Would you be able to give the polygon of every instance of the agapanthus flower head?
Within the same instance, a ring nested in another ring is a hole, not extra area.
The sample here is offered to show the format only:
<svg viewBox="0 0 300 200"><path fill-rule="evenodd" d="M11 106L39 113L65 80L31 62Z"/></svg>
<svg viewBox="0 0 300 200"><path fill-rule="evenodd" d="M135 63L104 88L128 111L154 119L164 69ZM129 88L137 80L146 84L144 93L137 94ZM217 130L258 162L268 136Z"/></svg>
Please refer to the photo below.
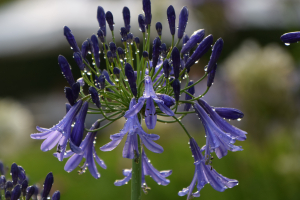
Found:
<svg viewBox="0 0 300 200"><path fill-rule="evenodd" d="M76 42L75 38L70 29L66 26L64 26L64 34L67 40L74 52L80 52L80 50Z"/></svg>
<svg viewBox="0 0 300 200"><path fill-rule="evenodd" d="M114 31L114 24L115 24L113 20L113 14L109 11L107 11L105 15L105 17L111 31Z"/></svg>
<svg viewBox="0 0 300 200"><path fill-rule="evenodd" d="M283 34L280 38L282 42L286 43L288 45L291 43L295 43L300 41L300 31L296 32L291 32Z"/></svg>
<svg viewBox="0 0 300 200"><path fill-rule="evenodd" d="M175 35L175 24L176 16L174 7L171 5L170 5L167 10L167 17L169 25L171 35Z"/></svg>
<svg viewBox="0 0 300 200"><path fill-rule="evenodd" d="M144 151L142 151L142 184L141 186L146 194L148 189L150 189L147 185L145 180L145 176L149 176L156 182L160 185L167 186L170 182L171 181L165 178L169 176L172 174L172 170L169 170L159 171L156 169L155 169L146 155ZM116 180L114 184L116 185L114 186L121 186L128 183L129 180L131 180L132 172L132 170L130 169L126 169L122 171L125 178L121 180Z"/></svg>
<svg viewBox="0 0 300 200"><path fill-rule="evenodd" d="M75 83L71 70L71 68L67 60L64 56L60 55L58 57L58 63L61 69L63 75L66 79L70 86L73 87L71 86Z"/></svg>
<svg viewBox="0 0 300 200"><path fill-rule="evenodd" d="M222 193L225 189L234 187L234 186L238 185L238 181L236 180L227 178L217 172L211 166L206 164L202 152L204 148L200 149L198 145L194 139L190 137L190 142L189 142L192 153L193 156L195 161L194 163L195 167L195 171L194 176L190 185L186 188L185 188L177 194L181 196L187 195L187 199L191 199L194 197L199 197L200 195L200 191L206 184L210 184L214 189ZM193 193L193 190L196 184L197 182L197 191Z"/></svg>
<svg viewBox="0 0 300 200"><path fill-rule="evenodd" d="M185 54L189 53L190 50L196 45L202 41L205 35L205 31L204 29L200 29L196 31L190 36L192 37L188 38L187 34L184 38L183 42L183 46L181 50L181 54Z"/></svg>
<svg viewBox="0 0 300 200"><path fill-rule="evenodd" d="M188 20L188 16L189 14L188 10L186 6L184 6L181 10L180 15L179 13L179 18L178 33L178 38L180 39L182 38L185 31Z"/></svg>
<svg viewBox="0 0 300 200"><path fill-rule="evenodd" d="M99 25L99 26L102 31L105 37L106 35L106 15L104 10L103 7L99 6L98 5L97 14L97 18Z"/></svg>

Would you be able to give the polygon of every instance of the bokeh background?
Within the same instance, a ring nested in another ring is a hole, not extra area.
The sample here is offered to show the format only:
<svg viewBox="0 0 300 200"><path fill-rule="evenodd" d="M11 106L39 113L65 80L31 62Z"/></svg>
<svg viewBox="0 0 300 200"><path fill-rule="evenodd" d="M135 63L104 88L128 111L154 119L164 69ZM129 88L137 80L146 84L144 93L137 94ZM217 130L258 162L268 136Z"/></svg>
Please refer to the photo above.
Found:
<svg viewBox="0 0 300 200"><path fill-rule="evenodd" d="M188 6L190 16L186 32L189 36L197 29L205 29L207 34L213 34L215 39L222 37L225 42L214 85L204 99L214 106L234 107L243 111L245 115L242 121L231 123L248 132L247 141L237 143L243 146L243 151L234 153L230 152L222 160L214 159L213 166L217 171L227 177L239 180L240 185L221 193L213 190L208 184L201 191L201 199L231 199L249 199L297 200L300 195L300 112L299 108L300 88L300 44L284 45L279 39L281 35L287 32L300 30L300 0L190 0L182 1L152 0L153 24L160 20L163 25L162 40L169 46L171 41L165 11L170 4L174 6L177 16L184 5ZM79 78L79 71L72 57L72 52L63 35L63 25L70 27L79 45L99 29L96 14L97 6L101 5L105 10L114 14L116 42L121 40L118 31L123 24L122 9L125 5L130 8L133 35L142 37L138 29L137 16L142 13L142 1L92 0L0 0L0 66L1 70L0 87L0 159L9 167L13 161L24 167L30 179L30 184L36 183L41 187L47 173L52 170L55 180L51 194L56 190L61 190L61 199L130 199L130 184L120 187L113 186L114 180L123 178L122 169L131 167L131 161L121 157L122 145L111 152L100 152L99 147L110 141L109 136L123 127L124 119L99 132L96 146L98 154L108 166L107 170L98 167L102 177L96 181L88 172L79 176L76 171L69 173L62 170L66 161L60 162L52 156L53 151L43 153L40 149L41 141L30 140L30 134L36 132L35 126L50 127L58 122L65 114L65 96L63 90L67 84L60 71L56 58L60 54L65 56L73 67L74 77ZM173 173L169 178L172 182L167 186L160 186L148 176L146 180L151 189L142 199L186 199L178 196L177 192L190 184L194 171L193 159L188 144L188 139L179 126L159 124L152 132L162 136L158 142L166 149L161 155L147 153L152 163L158 170L172 169ZM197 116L193 115L182 121L200 146L205 143L204 130ZM190 75L194 81L201 76L209 58L208 54L192 67ZM196 87L196 94L200 95L205 91L205 81ZM98 116L89 116L85 125L89 127ZM156 37L156 31L152 25L152 38Z"/></svg>

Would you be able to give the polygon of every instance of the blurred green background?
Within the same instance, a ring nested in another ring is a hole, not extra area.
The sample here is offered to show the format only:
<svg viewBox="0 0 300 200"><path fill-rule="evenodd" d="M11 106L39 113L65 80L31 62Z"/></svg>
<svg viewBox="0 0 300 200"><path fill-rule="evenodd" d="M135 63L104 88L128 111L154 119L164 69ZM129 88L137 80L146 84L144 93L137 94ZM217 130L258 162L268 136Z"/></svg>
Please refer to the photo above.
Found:
<svg viewBox="0 0 300 200"><path fill-rule="evenodd" d="M190 36L195 30L204 28L207 34L214 34L214 40L222 36L225 43L218 67L215 83L204 99L213 106L234 107L243 111L246 117L240 122L229 122L249 133L245 142L236 142L245 149L240 152L230 152L221 160L214 158L213 167L224 176L239 180L239 185L222 193L216 191L208 184L200 191L201 199L245 199L278 199L297 200L300 195L300 123L299 100L300 73L299 69L300 57L300 44L284 45L279 39L281 35L287 32L300 30L300 5L299 1L259 0L248 1L244 0L223 0L159 1L152 0L153 24L160 20L163 24L163 40L170 47L169 30L165 12L170 4L174 5L177 17L182 6L188 5L190 17L186 33ZM79 78L79 71L72 57L72 53L62 33L62 25L68 25L72 30L80 47L83 41L97 31L96 10L98 5L104 6L105 11L111 10L114 15L116 38L120 40L118 33L122 23L121 12L124 5L131 9L132 33L141 37L137 24L137 15L142 13L141 1L69 1L29 0L12 1L0 1L0 65L2 75L0 81L1 88L0 97L0 159L9 167L13 161L24 167L30 179L30 184L38 183L41 187L48 172L52 171L55 179L51 194L56 190L61 190L61 199L130 199L130 184L119 187L113 185L114 180L123 178L122 169L131 167L131 161L121 157L124 141L113 152L101 152L98 148L110 141L109 135L116 133L122 128L125 120L121 120L113 126L104 129L98 133L96 148L98 154L105 162L108 169L98 168L102 178L95 180L88 171L80 176L75 170L69 174L62 169L66 161L60 162L51 155L55 150L44 153L40 149L41 141L30 140L30 134L36 132L35 126L50 127L58 122L65 114L65 96L63 91L66 81L62 76L56 58L60 54L65 56L73 67L73 76ZM157 142L163 146L165 151L158 155L147 151L147 155L156 169L161 170L173 169L173 173L169 178L171 182L168 186L160 186L149 177L145 179L151 190L142 199L187 199L177 195L178 191L190 184L194 173L193 159L188 145L188 139L179 125L169 125L159 124L152 132L162 136ZM200 146L205 144L204 130L197 116L193 115L182 121ZM210 56L208 53L191 69L190 77L195 80L201 76ZM196 95L204 93L206 81L196 87ZM86 123L88 128L98 116L89 116ZM156 30L152 27L152 38L156 37Z"/></svg>

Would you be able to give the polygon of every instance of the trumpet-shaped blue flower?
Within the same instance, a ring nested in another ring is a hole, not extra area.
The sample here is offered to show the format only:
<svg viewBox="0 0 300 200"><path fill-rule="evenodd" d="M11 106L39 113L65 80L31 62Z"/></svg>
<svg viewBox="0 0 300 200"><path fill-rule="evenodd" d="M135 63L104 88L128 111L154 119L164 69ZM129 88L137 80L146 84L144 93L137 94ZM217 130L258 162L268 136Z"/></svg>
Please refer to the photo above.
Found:
<svg viewBox="0 0 300 200"><path fill-rule="evenodd" d="M200 195L200 191L205 185L209 183L214 189L222 193L225 189L234 187L234 186L238 185L238 181L236 180L227 178L217 172L209 165L205 164L205 159L202 154L202 151L204 151L204 148L201 148L201 150L196 142L192 137L190 140L190 145L193 157L194 157L195 172L191 183L187 188L183 188L183 190L179 191L178 195L181 196L187 195L187 199L191 199L194 197L199 197ZM193 190L195 186L195 185L197 181L197 191L193 193Z"/></svg>
<svg viewBox="0 0 300 200"><path fill-rule="evenodd" d="M71 129L71 125L82 104L82 100L80 100L73 106L72 106L63 119L56 125L49 129L43 128L37 126L37 130L41 132L42 133L31 134L31 138L34 139L45 139L41 146L41 150L44 151L48 151L58 144L57 149L57 151L59 155L57 157L59 161L63 160L68 140L70 139Z"/></svg>
<svg viewBox="0 0 300 200"><path fill-rule="evenodd" d="M147 189L151 189L147 186L145 179L146 174L147 175L149 176L160 185L168 185L170 182L171 181L165 178L169 176L172 174L172 170L169 170L159 171L153 167L153 166L150 161L147 157L144 151L142 151L142 186L141 186L144 190L145 193ZM131 178L132 174L132 169L124 169L123 171L124 179L120 180L116 180L114 184L117 186L121 186L128 183L128 182Z"/></svg>
<svg viewBox="0 0 300 200"><path fill-rule="evenodd" d="M138 119L137 114L136 114L129 117L128 118L123 128L120 132L110 136L110 139L113 140L100 148L103 151L110 151L116 148L121 141L127 132L128 134L127 139L125 143L125 145L123 149L123 157L132 159L135 158L135 153L138 157L139 153L138 148L137 135L139 135L142 142L145 146L148 149L153 152L157 153L161 153L163 152L163 148L159 145L152 141L158 140L159 136L155 134L147 134L143 129ZM135 98L133 98L130 103L130 105L129 109L133 109L137 104L136 103Z"/></svg>
<svg viewBox="0 0 300 200"><path fill-rule="evenodd" d="M239 146L232 145L236 142L236 138L230 134L227 133L220 129L216 124L199 104L195 103L194 106L195 110L203 124L205 130L206 136L206 141L205 158L207 162L209 161L211 152L215 152L218 158L222 158L222 157L227 155L227 151L229 150L234 152L235 151L240 151L243 149Z"/></svg>
<svg viewBox="0 0 300 200"><path fill-rule="evenodd" d="M81 168L81 169L80 173L85 172L86 168L88 168L93 177L97 179L100 178L100 174L97 169L95 162L96 159L96 161L101 167L105 169L107 168L103 160L99 158L95 150L95 144L96 136L97 132L88 132L85 138L80 145L80 148L83 152L83 154L77 154L71 151L67 151L64 157L66 157L64 158L70 157L64 167L65 171L69 172L73 171L76 167L78 167L82 159L85 158L86 160ZM94 130L100 127L100 122L96 121L92 126L90 130ZM54 156L58 156L58 153L55 153Z"/></svg>
<svg viewBox="0 0 300 200"><path fill-rule="evenodd" d="M153 84L150 76L146 75L145 78L145 89L142 97L139 98L138 103L131 108L126 112L124 116L128 118L135 116L142 108L146 100L147 100L145 115L145 122L148 129L154 129L156 122L157 117L155 107L153 101L157 104L161 111L170 116L174 116L174 112L167 106L164 103L164 101L160 100L157 96L153 88Z"/></svg>

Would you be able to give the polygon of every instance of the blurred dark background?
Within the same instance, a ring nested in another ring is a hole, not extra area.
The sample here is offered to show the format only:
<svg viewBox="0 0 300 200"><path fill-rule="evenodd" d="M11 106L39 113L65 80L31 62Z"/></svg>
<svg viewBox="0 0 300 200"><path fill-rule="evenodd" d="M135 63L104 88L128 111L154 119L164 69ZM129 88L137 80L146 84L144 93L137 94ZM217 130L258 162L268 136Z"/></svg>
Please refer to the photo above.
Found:
<svg viewBox="0 0 300 200"><path fill-rule="evenodd" d="M177 18L181 8L185 5L189 8L189 21L186 32L190 36L195 30L206 29L206 35L213 34L215 40L221 36L224 40L224 48L219 62L215 83L204 99L213 106L234 107L243 111L245 115L243 121L231 123L248 132L247 141L236 143L243 146L243 151L234 153L230 152L222 160L214 159L213 166L218 172L227 177L239 180L239 185L222 193L215 191L208 185L201 190L201 199L254 199L293 200L299 199L300 175L300 114L299 110L300 80L300 44L292 44L286 47L279 39L282 34L293 31L300 31L300 2L295 0L212 0L162 1L152 0L152 38L157 36L154 25L159 20L163 25L162 39L169 47L171 42L165 9L171 4L175 7ZM72 57L72 52L62 32L63 25L70 27L79 45L99 29L96 14L97 6L101 5L106 11L111 11L114 15L116 41L120 41L119 28L123 26L122 9L125 5L131 10L131 33L142 38L138 29L137 16L142 13L142 1L48 0L1 0L0 5L0 60L1 74L0 83L1 87L0 98L0 159L9 167L13 161L24 167L30 179L30 184L38 183L41 187L47 172L52 171L55 179L52 191L61 190L62 199L130 199L130 184L120 187L113 186L114 180L123 178L122 169L131 167L131 161L121 157L122 144L112 152L101 152L98 148L110 141L109 135L116 133L122 128L125 120L120 120L116 125L104 129L98 133L96 148L98 154L108 166L107 170L98 167L102 178L95 180L89 172L79 176L75 170L69 174L62 169L66 161L60 162L51 155L55 150L44 153L40 150L41 141L32 141L29 134L37 132L34 126L51 127L64 117L66 100L63 90L66 83L57 64L57 57L60 53L65 56L73 68L74 79L80 77L79 71ZM149 176L145 179L151 189L147 195L143 195L143 199L186 199L177 195L178 191L190 184L194 173L193 159L188 144L188 139L178 125L169 125L160 124L152 131L162 137L158 142L166 150L160 155L151 153L147 154L153 165L159 170L173 169L173 173L169 178L172 182L167 186L159 186ZM193 115L182 121L200 146L205 144L204 131L198 118ZM190 76L194 81L201 76L210 56L208 53L191 70ZM200 96L205 90L206 80L196 87L196 94ZM86 127L90 126L98 116L88 116ZM108 30L108 42L112 39Z"/></svg>

